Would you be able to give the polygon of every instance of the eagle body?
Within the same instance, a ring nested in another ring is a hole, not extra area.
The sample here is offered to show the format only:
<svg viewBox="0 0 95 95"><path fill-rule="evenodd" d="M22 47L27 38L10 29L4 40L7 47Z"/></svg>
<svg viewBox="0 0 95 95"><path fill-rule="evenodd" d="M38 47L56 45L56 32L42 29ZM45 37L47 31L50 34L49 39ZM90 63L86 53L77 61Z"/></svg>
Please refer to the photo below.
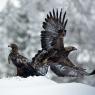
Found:
<svg viewBox="0 0 95 95"><path fill-rule="evenodd" d="M25 57L19 54L20 53L14 54L11 53L10 52L9 57L12 62L17 68L17 76L28 77L28 76L32 76L36 74L36 70L31 66L31 62Z"/></svg>
<svg viewBox="0 0 95 95"><path fill-rule="evenodd" d="M12 45L8 46L12 48L11 52L8 57L9 64L11 60L12 62L17 68L17 76L25 77L32 76L36 74L36 70L31 66L31 61L29 60L25 57L19 54L17 45L15 44L10 44Z"/></svg>
<svg viewBox="0 0 95 95"><path fill-rule="evenodd" d="M57 51L57 53L53 56L49 58L49 61L53 62L51 63L56 63L63 64L67 66L71 66L69 67L75 66L70 60L68 57L69 53L74 50L76 50L76 48L74 47L66 47L62 49Z"/></svg>
<svg viewBox="0 0 95 95"><path fill-rule="evenodd" d="M63 15L62 12L62 8L60 12L58 12L58 8L55 12L54 8L52 12L49 12L49 14L47 14L47 18L45 18L45 22L43 22L43 29L45 30L41 31L41 43L42 49L48 51L49 49L53 49L55 53L56 50L56 53L54 55L50 56L49 57L47 62L50 66L50 67L54 73L57 73L54 71L60 72L61 75L60 69L57 69L56 66L62 64L62 66L75 67L75 66L70 60L68 57L69 53L74 50L76 50L76 48L71 46L67 47L64 47L64 38L66 34L66 26L68 19L65 19L66 15L66 11ZM55 67L55 69L52 69L53 68Z"/></svg>

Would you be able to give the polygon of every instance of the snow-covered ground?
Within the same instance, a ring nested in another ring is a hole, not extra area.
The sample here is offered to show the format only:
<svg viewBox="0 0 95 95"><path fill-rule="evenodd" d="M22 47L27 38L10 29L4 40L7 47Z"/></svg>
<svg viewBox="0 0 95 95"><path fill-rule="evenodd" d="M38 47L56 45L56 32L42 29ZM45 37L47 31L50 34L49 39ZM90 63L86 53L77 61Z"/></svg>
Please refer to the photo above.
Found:
<svg viewBox="0 0 95 95"><path fill-rule="evenodd" d="M78 83L61 83L63 84L56 83L44 77L33 77L23 78L17 77L13 77L11 78L6 78L0 79L0 95L95 95L95 88L84 84Z"/></svg>

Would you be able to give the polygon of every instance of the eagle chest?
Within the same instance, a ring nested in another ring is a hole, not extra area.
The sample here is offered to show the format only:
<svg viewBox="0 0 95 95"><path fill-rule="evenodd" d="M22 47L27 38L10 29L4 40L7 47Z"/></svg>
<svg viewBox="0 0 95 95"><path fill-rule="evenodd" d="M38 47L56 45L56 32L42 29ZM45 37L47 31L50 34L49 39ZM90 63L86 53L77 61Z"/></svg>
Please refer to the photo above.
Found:
<svg viewBox="0 0 95 95"><path fill-rule="evenodd" d="M20 60L18 56L19 55L10 54L10 56L9 54L10 58L14 65L19 66L19 61L20 63L19 59Z"/></svg>

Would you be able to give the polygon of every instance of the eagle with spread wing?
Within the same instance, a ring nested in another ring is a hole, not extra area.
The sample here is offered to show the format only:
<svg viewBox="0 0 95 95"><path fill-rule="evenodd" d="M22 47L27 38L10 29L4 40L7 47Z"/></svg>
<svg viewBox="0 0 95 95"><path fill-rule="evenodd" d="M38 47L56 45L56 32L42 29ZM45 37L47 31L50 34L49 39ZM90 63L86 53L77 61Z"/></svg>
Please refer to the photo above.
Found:
<svg viewBox="0 0 95 95"><path fill-rule="evenodd" d="M36 53L35 57L32 58L32 66L36 69L38 70L36 71L40 71L38 69L40 68L38 67L46 66L43 64L46 64L52 67L52 65L50 64L56 63L56 62L60 64L65 64L67 66L76 66L69 60L68 56L71 51L76 50L76 48L74 47L64 47L64 39L63 39L66 34L66 26L68 19L65 20L66 12L62 15L62 8L59 14L58 10L57 8L56 13L54 9L53 8L53 12L49 12L49 14L47 14L47 18L45 18L45 22L43 22L43 29L45 30L41 31L41 44L42 50L39 50L37 54ZM44 69L47 71L49 70Z"/></svg>
<svg viewBox="0 0 95 95"><path fill-rule="evenodd" d="M56 51L56 53L51 56L49 56L47 62L50 66L51 70L59 76L76 76L91 75L86 72L85 71L83 68L79 67L72 63L70 59L69 60L68 55L73 51L78 49L72 46L64 47L64 38L66 34L66 26L68 19L65 19L66 15L66 11L63 15L62 12L62 8L60 12L59 13L57 8L56 13L54 9L53 10L51 13L50 11L48 15L47 13L47 18L45 18L45 22L43 22L43 26L44 30L42 31L41 32L41 42L42 50L44 50L49 51L47 50L52 49Z"/></svg>
<svg viewBox="0 0 95 95"><path fill-rule="evenodd" d="M48 59L52 56L54 56L58 49L59 51L61 48L61 51L64 47L63 41L63 37L66 35L66 31L65 28L68 20L66 18L66 22L65 19L66 11L63 16L62 18L62 10L61 8L60 15L59 17L58 11L57 9L56 14L53 8L53 15L50 11L48 16L48 14L47 13L47 18L45 18L45 22L43 22L43 29L45 30L41 31L41 44L42 50L38 50L41 52L39 52L35 55L36 56L32 58L33 61L32 62L33 64L31 65L35 68L38 68L43 66L43 65L48 63ZM43 55L45 56L42 56Z"/></svg>
<svg viewBox="0 0 95 95"><path fill-rule="evenodd" d="M53 56L49 58L49 61L56 62L64 64L68 66L74 66L74 64L69 60L68 56L71 51L76 50L76 48L74 47L69 46L71 47L64 47L64 37L66 34L66 26L68 19L64 19L66 18L66 11L63 15L62 12L62 8L60 12L59 13L57 8L56 13L54 9L53 8L53 12L49 12L49 14L47 14L47 18L45 18L45 22L43 22L43 25L44 31L41 31L41 45L43 50L47 50L47 51L52 48L53 49L57 51L57 53Z"/></svg>
<svg viewBox="0 0 95 95"><path fill-rule="evenodd" d="M56 14L54 8L53 10L53 15L50 11L48 15L47 13L47 18L45 18L45 22L43 22L43 31L41 31L41 44L42 50L38 50L41 52L39 52L35 55L36 56L32 58L33 67L38 68L43 65L46 64L48 64L48 59L53 56L57 53L57 51L61 49L61 50L64 49L63 38L66 34L66 32L65 28L68 20L67 19L65 20L66 11L63 16L62 18L62 10L61 8L60 15L59 17L58 10L57 8Z"/></svg>

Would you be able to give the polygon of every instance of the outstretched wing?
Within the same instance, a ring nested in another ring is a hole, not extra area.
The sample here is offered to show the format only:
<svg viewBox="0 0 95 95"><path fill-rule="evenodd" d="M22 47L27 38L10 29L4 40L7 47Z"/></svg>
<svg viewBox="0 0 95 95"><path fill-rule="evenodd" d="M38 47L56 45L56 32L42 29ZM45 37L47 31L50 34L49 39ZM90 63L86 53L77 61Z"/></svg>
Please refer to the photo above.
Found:
<svg viewBox="0 0 95 95"><path fill-rule="evenodd" d="M53 72L57 75L62 77L66 76L73 77L81 77L85 75L89 75L88 74L85 70L84 71L82 67L81 69L79 68L75 68L67 66L63 65L65 64L54 63L53 65L52 63L50 67Z"/></svg>
<svg viewBox="0 0 95 95"><path fill-rule="evenodd" d="M56 13L54 9L53 8L53 12L49 12L49 14L47 14L47 18L45 18L45 22L43 22L43 26L44 30L42 31L41 32L41 43L42 49L46 50L51 48L56 44L58 39L60 36L61 33L62 37L65 36L66 32L65 28L67 23L67 18L65 21L66 11L62 16L62 8L59 14L58 12L58 8L56 11Z"/></svg>
<svg viewBox="0 0 95 95"><path fill-rule="evenodd" d="M31 66L36 70L36 75L39 76L37 75L42 75L42 76L46 74L48 70L48 61L47 63L48 58L54 54L55 53L56 53L55 49L54 52L52 48L52 50L49 49L48 51L44 50L38 50L38 53L32 58L32 62Z"/></svg>
<svg viewBox="0 0 95 95"><path fill-rule="evenodd" d="M49 49L48 51L44 50L38 50L38 52L32 59L32 64L31 64L34 68L42 66L49 63L47 63L48 58L54 55L56 54L54 53L58 52L53 49Z"/></svg>

